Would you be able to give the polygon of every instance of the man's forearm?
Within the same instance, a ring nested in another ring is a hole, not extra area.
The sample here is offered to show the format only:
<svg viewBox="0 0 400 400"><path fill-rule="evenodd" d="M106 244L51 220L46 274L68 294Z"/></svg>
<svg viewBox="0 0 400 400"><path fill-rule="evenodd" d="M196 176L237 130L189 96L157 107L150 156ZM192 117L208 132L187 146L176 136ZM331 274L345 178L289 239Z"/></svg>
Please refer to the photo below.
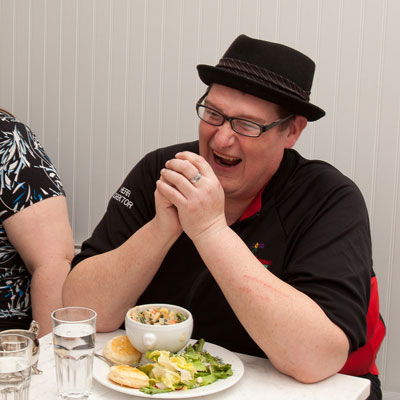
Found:
<svg viewBox="0 0 400 400"><path fill-rule="evenodd" d="M198 251L219 285L235 313L250 335L280 371L304 382L313 382L323 379L339 370L346 360L348 352L348 341L342 330L332 323L318 305L310 298L284 282L265 269L252 254L240 238L231 229L227 228L220 232L216 232L212 235L195 242ZM222 241L225 245L219 246Z"/></svg>
<svg viewBox="0 0 400 400"><path fill-rule="evenodd" d="M154 219L133 234L124 244L114 250L85 259L74 268L66 279L63 290L63 306L86 306L94 309L98 312L97 327L98 331L110 331L118 328L123 321L127 310L134 305L153 278L168 251L177 238L177 235L164 234L158 230ZM154 238L157 238L157 247L147 245L155 242Z"/></svg>

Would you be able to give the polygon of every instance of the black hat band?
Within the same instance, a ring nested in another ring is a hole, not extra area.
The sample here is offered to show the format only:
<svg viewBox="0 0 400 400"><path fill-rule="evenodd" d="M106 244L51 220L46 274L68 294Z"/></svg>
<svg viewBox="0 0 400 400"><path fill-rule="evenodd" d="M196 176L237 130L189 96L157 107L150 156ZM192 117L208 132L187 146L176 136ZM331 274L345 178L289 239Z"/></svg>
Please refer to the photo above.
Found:
<svg viewBox="0 0 400 400"><path fill-rule="evenodd" d="M263 83L268 85L272 84L276 87L282 90L288 91L305 101L309 101L310 92L304 90L292 81L272 71L244 61L227 57L222 57L218 63L217 68L222 68L247 78L248 79Z"/></svg>

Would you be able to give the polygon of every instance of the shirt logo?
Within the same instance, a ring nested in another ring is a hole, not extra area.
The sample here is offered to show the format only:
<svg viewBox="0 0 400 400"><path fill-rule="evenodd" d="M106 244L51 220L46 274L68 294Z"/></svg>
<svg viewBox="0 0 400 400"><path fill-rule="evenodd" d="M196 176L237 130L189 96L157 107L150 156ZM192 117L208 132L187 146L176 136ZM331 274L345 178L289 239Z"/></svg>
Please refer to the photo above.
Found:
<svg viewBox="0 0 400 400"><path fill-rule="evenodd" d="M264 266L266 268L270 267L272 265L272 261L270 260L266 260L262 258L258 257L257 253L258 253L260 249L264 249L265 246L264 243L262 243L256 242L255 244L254 242L250 248L252 252L256 257Z"/></svg>
<svg viewBox="0 0 400 400"><path fill-rule="evenodd" d="M126 207L130 209L133 205L133 203L129 198L131 194L131 190L130 190L125 187L121 187L118 192L117 192L111 197L122 204Z"/></svg>

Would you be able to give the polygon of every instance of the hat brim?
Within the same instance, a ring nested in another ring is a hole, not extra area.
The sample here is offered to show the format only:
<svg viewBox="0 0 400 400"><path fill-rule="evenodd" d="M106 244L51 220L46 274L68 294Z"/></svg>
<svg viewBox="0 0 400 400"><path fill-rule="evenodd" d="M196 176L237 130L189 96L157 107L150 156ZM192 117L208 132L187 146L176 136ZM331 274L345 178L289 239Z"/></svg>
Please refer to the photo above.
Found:
<svg viewBox="0 0 400 400"><path fill-rule="evenodd" d="M318 107L308 102L302 100L275 87L269 87L256 81L251 80L243 76L233 73L222 68L202 64L197 66L199 76L203 83L210 85L216 83L236 89L263 99L282 106L292 113L306 117L308 121L314 121L319 119L325 115L325 111Z"/></svg>

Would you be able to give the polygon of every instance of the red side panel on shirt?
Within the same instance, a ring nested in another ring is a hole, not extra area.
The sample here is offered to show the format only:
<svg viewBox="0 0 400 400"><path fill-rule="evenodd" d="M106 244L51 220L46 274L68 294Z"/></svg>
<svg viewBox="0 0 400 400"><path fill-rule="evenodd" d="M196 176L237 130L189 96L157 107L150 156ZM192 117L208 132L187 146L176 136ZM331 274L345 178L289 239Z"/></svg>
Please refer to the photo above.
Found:
<svg viewBox="0 0 400 400"><path fill-rule="evenodd" d="M369 373L376 375L378 375L378 370L375 362L378 351L385 334L385 327L379 313L379 297L376 277L372 277L371 282L371 293L369 307L367 315L367 333L366 344L362 347L351 353L346 363L340 372L340 373L357 376L363 375Z"/></svg>

